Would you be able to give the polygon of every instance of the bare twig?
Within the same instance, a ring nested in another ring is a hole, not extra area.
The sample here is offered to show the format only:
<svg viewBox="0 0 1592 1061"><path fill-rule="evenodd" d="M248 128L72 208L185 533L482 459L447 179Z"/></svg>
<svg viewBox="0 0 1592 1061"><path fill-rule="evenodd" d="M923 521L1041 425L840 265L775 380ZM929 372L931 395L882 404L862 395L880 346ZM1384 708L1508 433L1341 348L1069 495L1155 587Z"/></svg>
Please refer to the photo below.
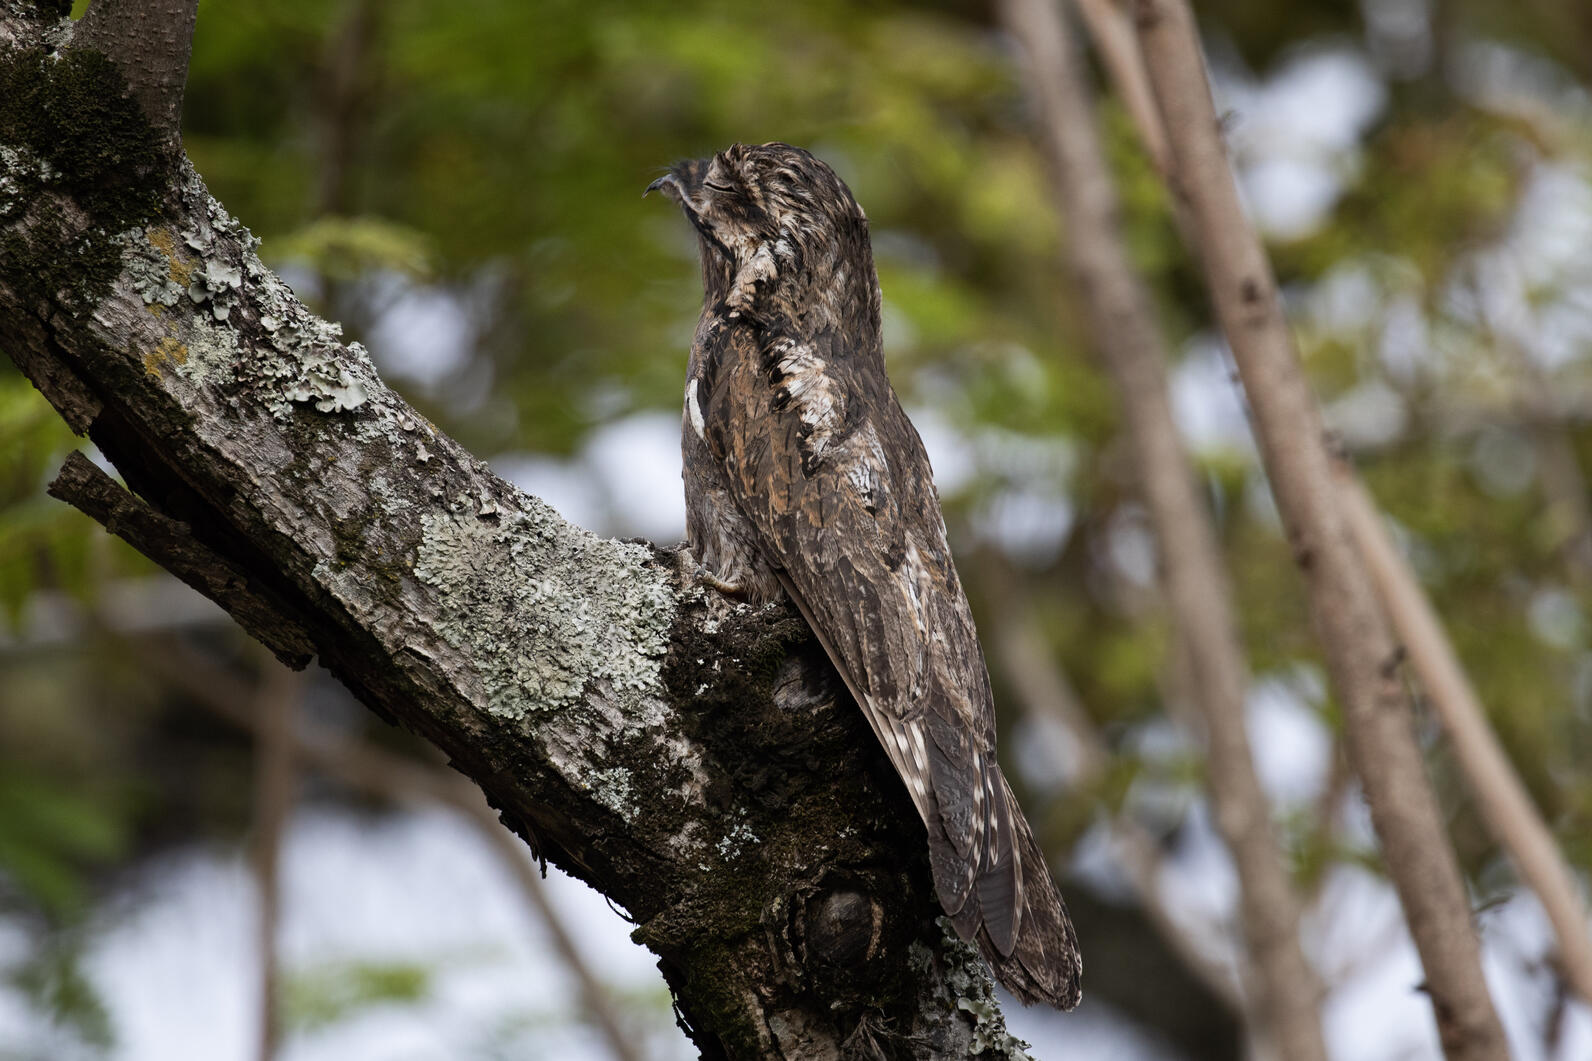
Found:
<svg viewBox="0 0 1592 1061"><path fill-rule="evenodd" d="M1143 59L1130 21L1117 0L1074 0L1091 39L1121 97L1131 119L1139 132L1143 146L1156 170L1164 175L1169 171L1169 149L1160 124L1155 102L1142 69Z"/></svg>
<svg viewBox="0 0 1592 1061"><path fill-rule="evenodd" d="M1481 972L1479 946L1463 882L1413 731L1410 705L1398 671L1400 657L1338 506L1320 414L1303 374L1265 252L1243 211L1222 143L1192 13L1181 0L1138 0L1138 34L1174 165L1173 192L1187 204L1216 311L1233 351L1248 396L1262 456L1297 561L1306 578L1314 618L1332 681L1345 713L1347 747L1366 794L1386 861L1423 962L1443 1047L1451 1059L1505 1058L1508 1050Z"/></svg>
<svg viewBox="0 0 1592 1061"><path fill-rule="evenodd" d="M1592 978L1585 909L1572 875L1486 721L1486 717L1430 605L1408 565L1392 545L1368 495L1346 462L1334 465L1346 518L1395 628L1406 647L1426 693L1455 743L1456 756L1474 791L1498 843L1510 851L1527 883L1536 891L1558 934L1567 979L1588 999ZM1537 436L1557 430L1561 439L1566 420L1585 414L1558 395L1549 395L1539 372L1513 407L1490 409L1477 416L1470 429L1502 421L1519 424ZM1574 485L1583 478L1572 452L1553 483L1544 485L1551 499L1570 500L1576 529L1587 526L1584 492ZM1124 96L1144 93L1148 80L1141 55L1136 50L1122 62L1109 64ZM1107 26L1128 24L1125 12L1111 0L1076 0L1080 8L1095 10L1088 18L1092 33L1098 21ZM1147 142L1165 142L1157 115L1151 124L1139 129ZM1524 372L1534 368L1517 348L1508 352ZM1577 573L1576 556L1571 555L1571 571Z"/></svg>
<svg viewBox="0 0 1592 1061"><path fill-rule="evenodd" d="M1494 733L1433 608L1393 544L1370 496L1345 465L1337 465L1340 502L1352 533L1391 620L1408 653L1414 669L1449 738L1449 742L1495 840L1508 851L1525 882L1535 891L1557 935L1564 977L1582 997L1592 1002L1592 943L1587 912L1568 866Z"/></svg>
<svg viewBox="0 0 1592 1061"><path fill-rule="evenodd" d="M250 708L257 740L252 853L258 900L258 951L260 963L260 1018L259 1061L271 1061L277 1055L282 1029L276 940L280 914L279 868L281 851L294 796L294 717L302 689L302 674L287 669L261 651L263 673Z"/></svg>
<svg viewBox="0 0 1592 1061"><path fill-rule="evenodd" d="M184 582L226 609L255 637L270 648L280 661L298 670L315 654L309 636L279 608L240 566L210 550L195 538L187 525L158 512L126 490L79 452L72 452L48 490L49 494L74 506L169 570Z"/></svg>
<svg viewBox="0 0 1592 1061"><path fill-rule="evenodd" d="M1241 885L1241 910L1250 959L1247 979L1258 1035L1290 1059L1324 1061L1326 1056L1318 1015L1320 983L1306 960L1299 939L1299 905L1273 836L1269 808L1255 770L1245 724L1247 673L1214 529L1200 498L1171 413L1164 368L1167 358L1148 290L1132 270L1117 222L1118 203L1095 125L1092 105L1064 20L1054 0L1003 0L999 8L1011 33L1024 44L1032 96L1039 107L1043 138L1056 175L1056 198L1067 219L1069 260L1083 297L1092 336L1118 392L1136 452L1141 484L1160 551L1163 586L1187 656L1192 698L1202 714L1211 761L1207 776L1219 828L1234 857Z"/></svg>

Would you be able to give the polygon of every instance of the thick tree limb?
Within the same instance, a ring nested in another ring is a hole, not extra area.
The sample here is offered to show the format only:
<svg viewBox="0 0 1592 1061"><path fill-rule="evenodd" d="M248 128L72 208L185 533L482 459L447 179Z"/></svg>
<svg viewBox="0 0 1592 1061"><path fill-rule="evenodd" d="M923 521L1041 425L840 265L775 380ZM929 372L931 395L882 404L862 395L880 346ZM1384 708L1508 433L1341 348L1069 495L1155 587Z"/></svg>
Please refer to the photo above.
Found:
<svg viewBox="0 0 1592 1061"><path fill-rule="evenodd" d="M1203 720L1210 762L1206 775L1218 827L1234 858L1240 882L1240 906L1249 960L1244 978L1258 1038L1294 1061L1326 1061L1318 1010L1322 988L1300 945L1298 901L1271 828L1270 810L1255 769L1246 728L1245 704L1249 680L1214 528L1201 500L1172 415L1164 367L1167 359L1150 293L1132 269L1118 224L1118 202L1096 129L1092 102L1057 0L1001 0L1002 20L1026 52L1025 70L1054 177L1056 202L1067 222L1067 252L1092 337L1117 391L1135 451L1139 483L1155 531L1166 601L1188 653L1192 698Z"/></svg>
<svg viewBox="0 0 1592 1061"><path fill-rule="evenodd" d="M73 46L71 25L35 3L0 3L0 345L38 382L44 360L67 368L91 402L75 405L89 435L147 505L238 571L365 703L437 744L541 854L601 890L637 921L636 938L657 952L689 1032L708 1057L834 1058L862 1044L907 1057L1016 1056L977 954L941 929L914 811L803 623L789 609L734 606L680 579L675 553L591 536L492 474L382 384L364 351L308 312L255 255L255 239L214 201L189 166L171 159L104 54Z"/></svg>
<svg viewBox="0 0 1592 1061"><path fill-rule="evenodd" d="M1464 884L1414 737L1410 704L1399 674L1400 657L1337 503L1320 414L1301 369L1268 259L1241 206L1222 142L1192 13L1182 0L1138 0L1138 34L1173 159L1173 191L1187 206L1215 308L1242 377L1266 471L1298 564L1303 571L1332 683L1346 717L1346 747L1363 786L1385 858L1422 960L1444 1050L1451 1059L1506 1058L1504 1036L1481 973L1479 948Z"/></svg>

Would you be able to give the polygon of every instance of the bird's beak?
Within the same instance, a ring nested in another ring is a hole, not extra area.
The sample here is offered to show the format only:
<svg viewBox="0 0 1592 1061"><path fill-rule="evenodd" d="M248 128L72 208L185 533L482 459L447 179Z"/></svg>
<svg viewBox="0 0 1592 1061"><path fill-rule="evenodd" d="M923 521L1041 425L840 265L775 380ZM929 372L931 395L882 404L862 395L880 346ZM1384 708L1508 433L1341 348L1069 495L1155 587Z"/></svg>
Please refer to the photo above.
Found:
<svg viewBox="0 0 1592 1061"><path fill-rule="evenodd" d="M678 201L682 195L682 191L679 180L673 173L668 173L650 183L643 192L643 198L655 191L661 191L667 197Z"/></svg>
<svg viewBox="0 0 1592 1061"><path fill-rule="evenodd" d="M667 198L687 208L691 207L700 195L702 182L709 164L709 160L690 159L675 163L667 173L652 182L643 193L644 197L654 191L659 191Z"/></svg>

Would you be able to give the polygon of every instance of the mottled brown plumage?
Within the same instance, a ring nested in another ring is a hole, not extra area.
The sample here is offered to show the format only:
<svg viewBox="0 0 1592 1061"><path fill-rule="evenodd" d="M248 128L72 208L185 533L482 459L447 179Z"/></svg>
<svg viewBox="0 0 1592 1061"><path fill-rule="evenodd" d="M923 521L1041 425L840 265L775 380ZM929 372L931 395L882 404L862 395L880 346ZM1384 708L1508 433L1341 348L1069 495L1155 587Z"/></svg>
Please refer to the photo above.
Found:
<svg viewBox="0 0 1592 1061"><path fill-rule="evenodd" d="M733 146L710 159L682 163L654 184L680 204L699 235L706 300L690 356L685 395L683 451L689 545L711 583L759 602L789 593L819 638L902 778L926 827L937 895L961 935L976 940L1001 982L1022 999L1069 1008L1079 999L1080 962L1073 930L1038 846L996 762L993 703L982 653L949 550L927 455L886 378L880 335L880 297L864 212L831 168L799 148L776 143Z"/></svg>

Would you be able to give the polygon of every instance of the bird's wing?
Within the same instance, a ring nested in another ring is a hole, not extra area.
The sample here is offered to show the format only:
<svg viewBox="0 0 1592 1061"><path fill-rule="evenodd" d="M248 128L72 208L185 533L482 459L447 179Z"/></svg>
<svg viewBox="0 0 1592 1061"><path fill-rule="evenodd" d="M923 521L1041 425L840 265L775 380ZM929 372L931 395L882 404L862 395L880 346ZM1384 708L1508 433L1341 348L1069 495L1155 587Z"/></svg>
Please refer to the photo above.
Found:
<svg viewBox="0 0 1592 1061"><path fill-rule="evenodd" d="M704 412L709 448L723 464L734 500L758 532L769 560L858 702L926 824L937 896L964 938L976 938L1020 994L1067 1006L1076 996L1076 950L1071 928L1031 833L997 765L992 693L968 606L954 570L926 453L878 365L832 356L789 339L768 340L743 327L727 329L709 341L721 342ZM1026 919L1033 921L1026 946L1019 946Z"/></svg>

